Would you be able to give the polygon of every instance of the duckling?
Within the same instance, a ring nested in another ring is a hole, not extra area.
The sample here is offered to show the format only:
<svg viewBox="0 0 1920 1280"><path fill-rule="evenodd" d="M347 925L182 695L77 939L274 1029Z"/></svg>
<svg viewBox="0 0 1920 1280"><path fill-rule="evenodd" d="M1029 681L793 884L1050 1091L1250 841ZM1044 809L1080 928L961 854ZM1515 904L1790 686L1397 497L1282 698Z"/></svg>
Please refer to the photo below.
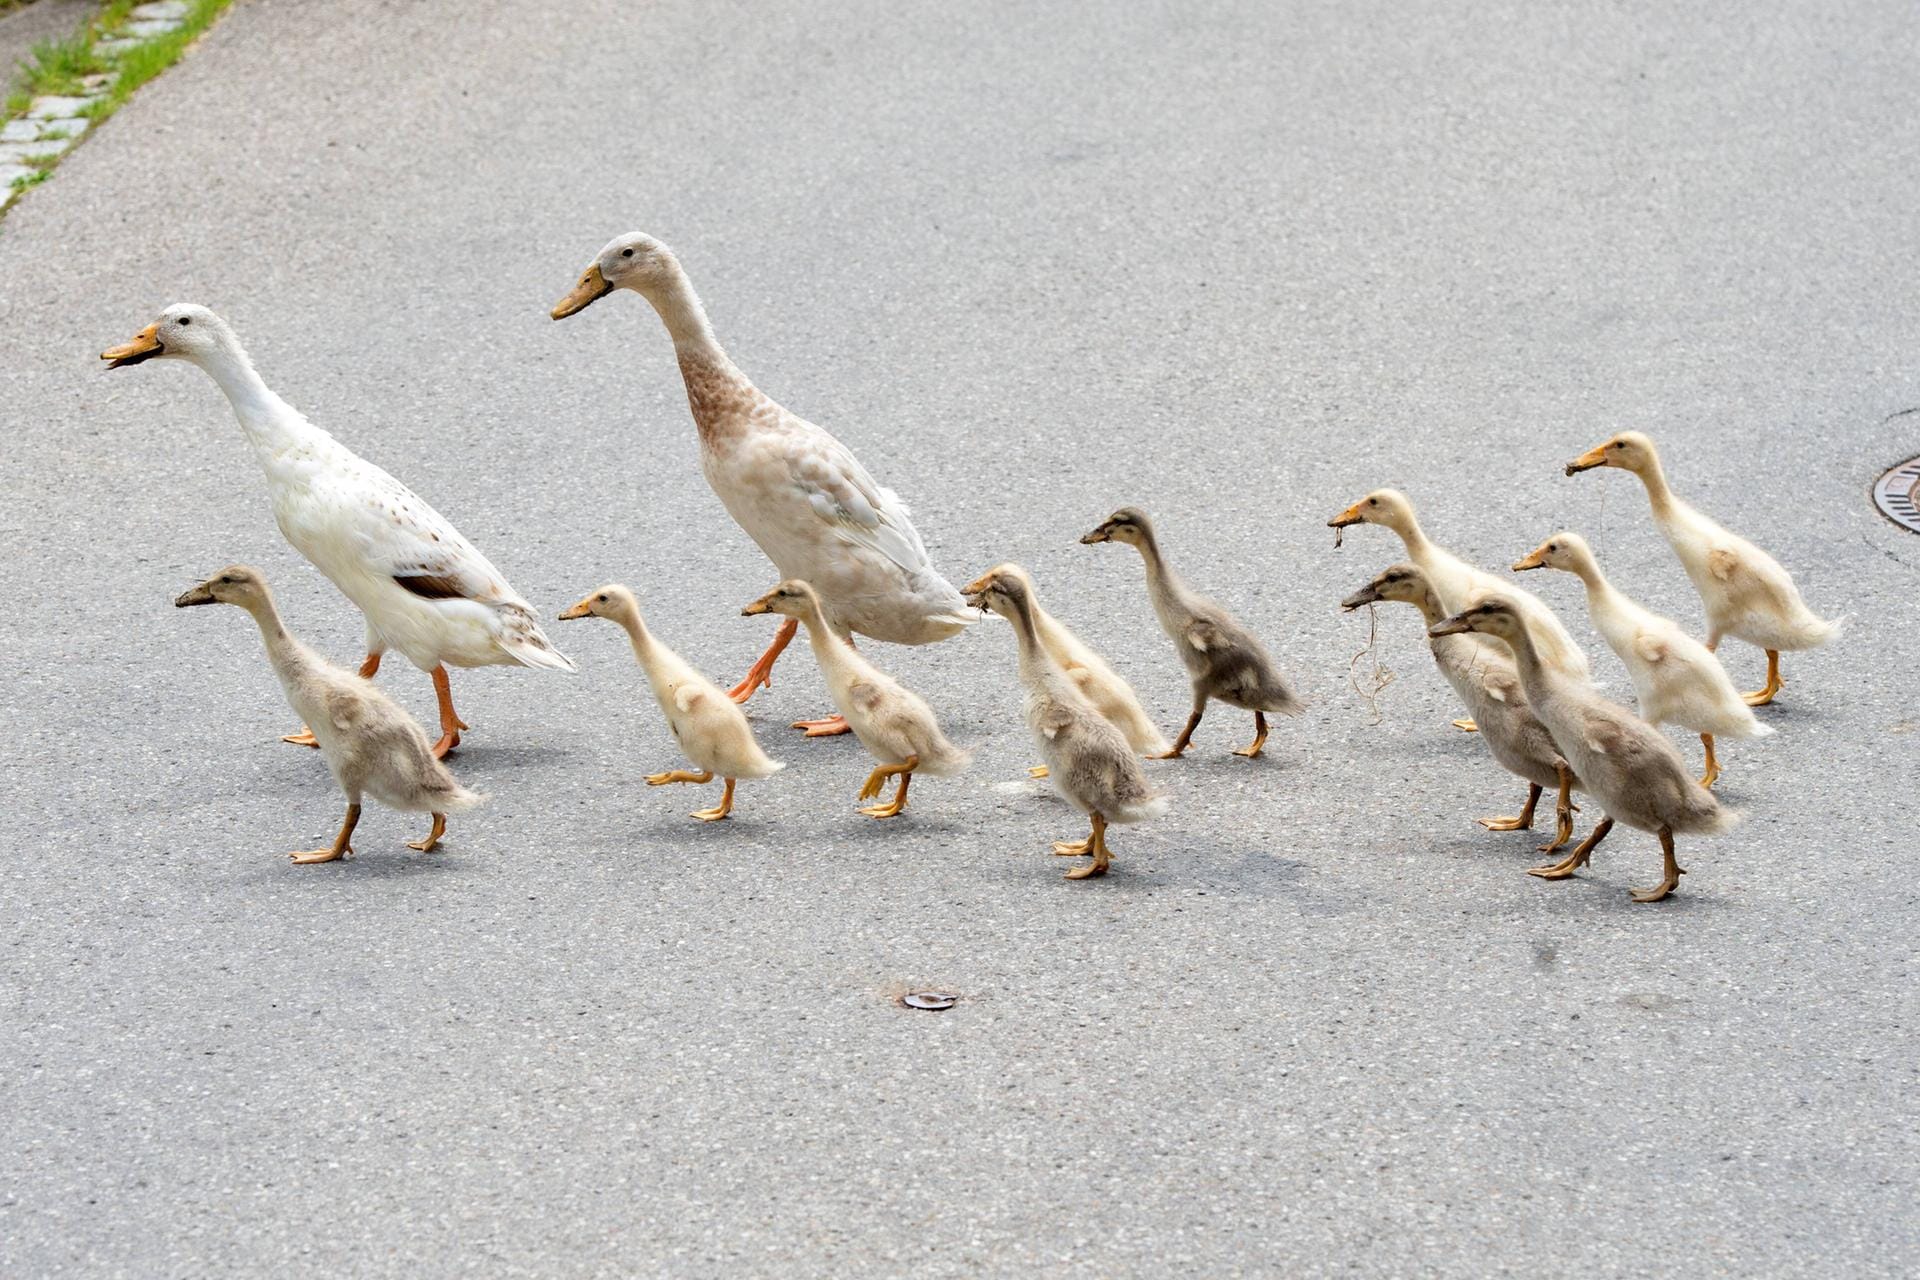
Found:
<svg viewBox="0 0 1920 1280"><path fill-rule="evenodd" d="M1588 836L1559 863L1529 869L1529 874L1552 880L1568 878L1589 862L1593 850L1619 821L1658 836L1663 853L1663 879L1656 887L1631 891L1634 902L1655 902L1673 893L1684 870L1676 863L1674 834L1721 834L1739 819L1691 776L1674 745L1655 728L1603 696L1587 682L1573 679L1541 660L1526 617L1514 600L1495 593L1429 629L1430 636L1475 633L1494 636L1509 646L1529 702L1585 790L1603 805L1603 815Z"/></svg>
<svg viewBox="0 0 1920 1280"><path fill-rule="evenodd" d="M767 778L785 766L764 755L740 706L649 632L631 590L619 584L607 584L558 615L561 621L596 616L616 622L627 632L636 657L647 676L676 742L699 771L673 770L645 775L649 787L683 783L706 784L717 775L723 779L723 793L718 805L692 812L689 816L708 823L724 820L732 813L736 780Z"/></svg>
<svg viewBox="0 0 1920 1280"><path fill-rule="evenodd" d="M1211 698L1254 712L1256 736L1250 745L1233 753L1250 759L1261 755L1268 736L1266 713L1295 716L1304 706L1280 673L1262 643L1225 608L1188 588L1164 562L1149 516L1137 507L1122 508L1079 540L1087 545L1116 541L1134 546L1143 558L1152 606L1189 672L1194 705L1184 728L1171 747L1153 758L1178 758L1185 752Z"/></svg>
<svg viewBox="0 0 1920 1280"><path fill-rule="evenodd" d="M1721 774L1715 751L1715 735L1742 738L1770 735L1775 730L1759 722L1713 653L1670 620L1655 614L1614 589L1602 573L1588 543L1576 533L1556 533L1512 566L1516 572L1550 567L1575 574L1586 588L1590 618L1628 670L1636 691L1641 717L1653 724L1674 723L1699 734L1706 755L1702 785L1711 788Z"/></svg>
<svg viewBox="0 0 1920 1280"><path fill-rule="evenodd" d="M1032 596L1030 578L1018 566L1002 564L963 589L971 606L995 611L1014 625L1018 644L1020 678L1027 688L1026 717L1057 792L1089 816L1091 834L1080 842L1054 842L1055 856L1091 856L1093 861L1070 870L1065 878L1076 880L1107 874L1112 857L1104 836L1109 822L1131 823L1163 815L1168 801L1152 791L1131 742L1083 691L1084 685L1059 662L1042 636L1039 609Z"/></svg>
<svg viewBox="0 0 1920 1280"><path fill-rule="evenodd" d="M1446 612L1455 614L1490 592L1501 592L1518 603L1532 625L1543 660L1576 679L1587 680L1591 675L1586 657L1559 619L1545 604L1527 592L1464 561L1431 542L1421 528L1411 501L1400 491L1382 488L1367 495L1327 523L1336 530L1362 523L1381 525L1400 535L1409 558L1424 573ZM1470 732L1475 726L1471 720L1455 721L1456 726Z"/></svg>
<svg viewBox="0 0 1920 1280"><path fill-rule="evenodd" d="M828 621L819 596L807 582L791 578L742 609L743 616L776 613L805 624L812 648L835 704L857 739L880 763L867 778L858 798L871 801L881 793L888 778L900 779L892 801L861 808L862 813L877 819L896 817L906 806L910 778L919 772L941 777L960 773L966 766L971 754L948 742L929 705L868 662Z"/></svg>
<svg viewBox="0 0 1920 1280"><path fill-rule="evenodd" d="M1519 816L1477 819L1486 830L1499 832L1531 829L1538 800L1546 787L1557 789L1555 839L1538 847L1538 852L1554 852L1570 841L1573 829L1571 793L1579 781L1530 706L1513 661L1503 646L1468 635L1429 636L1431 652L1441 672L1478 724L1483 743L1498 764L1530 784L1527 798ZM1414 604L1430 628L1447 617L1424 572L1409 562L1391 566L1341 603L1349 611L1385 600Z"/></svg>
<svg viewBox="0 0 1920 1280"><path fill-rule="evenodd" d="M1135 751L1148 756L1162 755L1171 747L1145 711L1131 687L1097 654L1040 604L1031 577L1018 565L1002 564L988 574L1020 579L1036 634L1049 655L1100 714L1117 728ZM1048 777L1047 765L1038 765L1028 771L1033 778Z"/></svg>
<svg viewBox="0 0 1920 1280"><path fill-rule="evenodd" d="M1768 706L1785 684L1780 672L1780 652L1819 648L1840 633L1842 622L1822 619L1806 606L1790 575L1774 558L1672 495L1653 441L1640 431L1616 435L1565 465L1566 475L1604 466L1630 471L1641 480L1647 492L1653 517L1704 602L1708 626L1705 648L1714 652L1727 634L1764 649L1768 662L1765 687L1744 695L1749 706Z"/></svg>
<svg viewBox="0 0 1920 1280"><path fill-rule="evenodd" d="M407 846L422 853L436 849L446 830L446 814L466 811L486 798L463 788L434 754L424 731L402 708L365 679L330 664L287 632L263 575L255 568L236 565L227 568L176 598L176 608L223 603L245 608L259 626L271 664L292 710L306 718L328 767L349 802L343 822L330 847L289 854L294 864L311 865L339 860L353 853L349 840L361 816L363 795L370 795L396 810L431 814L429 835Z"/></svg>

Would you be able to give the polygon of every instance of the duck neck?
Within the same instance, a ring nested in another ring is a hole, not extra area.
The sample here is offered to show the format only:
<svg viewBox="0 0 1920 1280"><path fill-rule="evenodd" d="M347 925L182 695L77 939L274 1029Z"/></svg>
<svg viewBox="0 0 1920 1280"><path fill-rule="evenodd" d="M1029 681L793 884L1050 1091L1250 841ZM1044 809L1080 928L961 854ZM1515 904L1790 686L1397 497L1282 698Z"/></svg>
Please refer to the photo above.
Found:
<svg viewBox="0 0 1920 1280"><path fill-rule="evenodd" d="M1142 526L1139 530L1140 539L1135 545L1143 561L1150 592L1155 598L1171 601L1180 598L1184 589L1180 579L1167 563L1157 541L1156 533L1149 527Z"/></svg>
<svg viewBox="0 0 1920 1280"><path fill-rule="evenodd" d="M1014 629L1018 646L1019 671L1023 680L1032 683L1059 671L1058 664L1047 651L1041 639L1036 607L1028 596L1014 596L1010 598L1011 611L1008 618Z"/></svg>
<svg viewBox="0 0 1920 1280"><path fill-rule="evenodd" d="M807 629L809 641L818 661L824 666L842 661L851 648L830 625L818 598L807 601L804 612L798 615L798 619Z"/></svg>
<svg viewBox="0 0 1920 1280"><path fill-rule="evenodd" d="M727 355L714 336L708 317L684 271L676 263L669 279L643 293L659 315L673 341L692 415L704 445L711 446L745 432L748 411L763 397Z"/></svg>
<svg viewBox="0 0 1920 1280"><path fill-rule="evenodd" d="M1435 550L1434 546L1424 533L1415 516L1408 515L1403 522L1392 526L1394 530L1402 539L1404 547L1410 559L1414 560L1416 564L1421 564L1431 559Z"/></svg>
<svg viewBox="0 0 1920 1280"><path fill-rule="evenodd" d="M1665 517L1673 513L1677 504L1664 474L1664 470L1659 458L1654 456L1635 472L1646 489L1650 504L1656 517Z"/></svg>
<svg viewBox="0 0 1920 1280"><path fill-rule="evenodd" d="M675 262L671 273L665 281L644 291L643 295L659 315L675 345L676 352L684 363L689 357L706 363L732 366L714 335L707 315L684 270Z"/></svg>
<svg viewBox="0 0 1920 1280"><path fill-rule="evenodd" d="M1419 611L1426 625L1430 628L1446 618L1446 613L1432 589L1429 587L1422 590L1412 602Z"/></svg>
<svg viewBox="0 0 1920 1280"><path fill-rule="evenodd" d="M1609 609L1618 602L1618 594L1604 575L1595 561L1590 558L1582 557L1567 568L1582 582L1586 592L1590 614L1595 616Z"/></svg>
<svg viewBox="0 0 1920 1280"><path fill-rule="evenodd" d="M196 360L226 395L251 444L263 455L278 453L301 442L304 437L316 431L290 405L267 386L237 342L228 341L211 354Z"/></svg>
<svg viewBox="0 0 1920 1280"><path fill-rule="evenodd" d="M651 675L656 654L656 644L637 608L623 608L614 618L626 632L637 661Z"/></svg>
<svg viewBox="0 0 1920 1280"><path fill-rule="evenodd" d="M298 675L309 664L310 656L305 648L286 628L270 593L264 593L257 598L242 605L258 625L271 665L284 682Z"/></svg>
<svg viewBox="0 0 1920 1280"><path fill-rule="evenodd" d="M1551 672L1541 664L1530 634L1523 623L1518 632L1512 639L1502 636L1496 638L1504 642L1512 654L1524 688L1528 691L1530 698L1536 689L1543 688L1551 680Z"/></svg>

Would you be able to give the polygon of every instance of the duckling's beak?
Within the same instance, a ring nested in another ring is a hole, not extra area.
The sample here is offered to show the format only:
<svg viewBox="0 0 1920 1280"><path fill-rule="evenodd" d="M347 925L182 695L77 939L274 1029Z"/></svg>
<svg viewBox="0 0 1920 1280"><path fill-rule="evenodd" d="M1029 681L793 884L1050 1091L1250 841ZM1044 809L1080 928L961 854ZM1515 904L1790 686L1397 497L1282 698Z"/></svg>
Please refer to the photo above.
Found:
<svg viewBox="0 0 1920 1280"><path fill-rule="evenodd" d="M1605 446L1601 445L1589 450L1565 465L1565 475L1571 476L1583 471L1606 465Z"/></svg>
<svg viewBox="0 0 1920 1280"><path fill-rule="evenodd" d="M1092 545L1111 541L1111 525L1104 524L1081 537L1080 542L1084 545Z"/></svg>
<svg viewBox="0 0 1920 1280"><path fill-rule="evenodd" d="M1350 506L1337 516L1327 522L1329 527L1338 529L1346 527L1362 522L1361 503L1356 503Z"/></svg>
<svg viewBox="0 0 1920 1280"><path fill-rule="evenodd" d="M1341 609L1348 611L1352 611L1367 605L1381 602L1383 598L1380 594L1378 588L1371 584L1341 601Z"/></svg>
<svg viewBox="0 0 1920 1280"><path fill-rule="evenodd" d="M102 352L100 358L109 361L109 368L117 368L139 363L164 353L164 347L157 337L157 324L152 324L143 329L130 341ZM191 603L206 603L210 601L195 601Z"/></svg>
<svg viewBox="0 0 1920 1280"><path fill-rule="evenodd" d="M770 593L750 603L741 610L742 616L755 616L770 612L774 593Z"/></svg>
<svg viewBox="0 0 1920 1280"><path fill-rule="evenodd" d="M1472 629L1464 615L1456 615L1432 626L1427 633L1431 636L1436 637L1470 632Z"/></svg>
<svg viewBox="0 0 1920 1280"><path fill-rule="evenodd" d="M174 602L175 606L180 608L218 603L207 584L203 583L181 594Z"/></svg>
<svg viewBox="0 0 1920 1280"><path fill-rule="evenodd" d="M1543 558L1543 548L1537 548L1520 560L1515 562L1511 567L1515 572L1539 569L1547 566Z"/></svg>
<svg viewBox="0 0 1920 1280"><path fill-rule="evenodd" d="M612 291L613 287L604 277L597 263L588 268L571 292L554 306L550 314L552 319L560 320L577 313Z"/></svg>
<svg viewBox="0 0 1920 1280"><path fill-rule="evenodd" d="M591 612L592 596L590 595L558 614L558 620L573 620L589 616Z"/></svg>

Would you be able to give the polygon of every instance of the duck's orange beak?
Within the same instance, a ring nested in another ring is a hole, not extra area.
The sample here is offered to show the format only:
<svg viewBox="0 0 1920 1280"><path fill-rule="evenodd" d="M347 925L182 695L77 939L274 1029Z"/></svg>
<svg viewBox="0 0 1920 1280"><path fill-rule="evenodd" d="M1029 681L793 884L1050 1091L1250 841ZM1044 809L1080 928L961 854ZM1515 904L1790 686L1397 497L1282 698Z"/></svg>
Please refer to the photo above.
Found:
<svg viewBox="0 0 1920 1280"><path fill-rule="evenodd" d="M553 307L550 314L552 319L560 320L577 313L612 291L612 286L604 277L597 263L587 269L571 292Z"/></svg>
<svg viewBox="0 0 1920 1280"><path fill-rule="evenodd" d="M572 620L590 616L593 596L589 595L574 605L561 612L558 616L558 620Z"/></svg>
<svg viewBox="0 0 1920 1280"><path fill-rule="evenodd" d="M1546 567L1546 563L1543 557L1544 549L1544 544L1510 566L1514 572L1538 569Z"/></svg>
<svg viewBox="0 0 1920 1280"><path fill-rule="evenodd" d="M1357 502L1329 521L1328 526L1338 529L1362 522L1361 503Z"/></svg>
<svg viewBox="0 0 1920 1280"><path fill-rule="evenodd" d="M110 362L109 368L116 368L136 364L164 353L164 347L157 337L157 324L151 324L142 330L130 341L102 352L100 358Z"/></svg>
<svg viewBox="0 0 1920 1280"><path fill-rule="evenodd" d="M771 603L777 593L777 589L747 605L741 610L742 616L755 616L771 612Z"/></svg>
<svg viewBox="0 0 1920 1280"><path fill-rule="evenodd" d="M1586 470L1607 465L1604 444L1587 451L1565 466L1565 474L1570 476Z"/></svg>

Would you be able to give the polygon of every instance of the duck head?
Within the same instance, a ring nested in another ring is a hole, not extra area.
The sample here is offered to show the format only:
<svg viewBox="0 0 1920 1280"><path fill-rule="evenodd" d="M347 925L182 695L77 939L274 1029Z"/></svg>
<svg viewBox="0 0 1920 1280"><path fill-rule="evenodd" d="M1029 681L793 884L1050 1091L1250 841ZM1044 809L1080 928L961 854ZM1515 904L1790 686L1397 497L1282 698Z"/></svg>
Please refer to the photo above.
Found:
<svg viewBox="0 0 1920 1280"><path fill-rule="evenodd" d="M1495 594L1487 596L1479 603L1458 614L1440 621L1429 628L1428 635L1435 637L1472 632L1490 635L1510 643L1520 639L1525 633L1525 624L1511 598Z"/></svg>
<svg viewBox="0 0 1920 1280"><path fill-rule="evenodd" d="M628 288L648 296L679 274L679 263L669 248L646 233L634 232L615 238L589 264L572 290L551 309L551 318L558 320L574 315L615 290Z"/></svg>
<svg viewBox="0 0 1920 1280"><path fill-rule="evenodd" d="M818 607L817 595L807 582L796 579L790 579L781 583L772 590L744 607L741 612L744 617L772 613L803 620Z"/></svg>
<svg viewBox="0 0 1920 1280"><path fill-rule="evenodd" d="M264 577L256 568L240 565L231 565L175 598L175 606L180 608L214 604L229 604L250 608L264 601L268 594Z"/></svg>
<svg viewBox="0 0 1920 1280"><path fill-rule="evenodd" d="M1617 467L1640 475L1657 466L1657 453L1651 439L1641 432L1623 432L1589 450L1565 465L1565 474L1571 476L1580 472L1600 467Z"/></svg>
<svg viewBox="0 0 1920 1280"><path fill-rule="evenodd" d="M1136 507L1125 507L1116 511L1098 526L1081 537L1081 544L1090 545L1112 541L1139 547L1152 538L1152 527L1146 512Z"/></svg>
<svg viewBox="0 0 1920 1280"><path fill-rule="evenodd" d="M1551 536L1524 557L1511 566L1515 572L1546 568L1578 573L1592 558L1590 549L1584 539L1576 533L1562 531Z"/></svg>
<svg viewBox="0 0 1920 1280"><path fill-rule="evenodd" d="M560 620L573 620L587 617L618 618L630 611L637 611L637 601L632 592L623 585L609 583L557 615Z"/></svg>
<svg viewBox="0 0 1920 1280"><path fill-rule="evenodd" d="M1033 593L1031 577L1017 564L1007 563L995 567L961 589L969 605L1009 619L1030 607Z"/></svg>
<svg viewBox="0 0 1920 1280"><path fill-rule="evenodd" d="M115 369L159 358L180 358L198 362L215 353L237 345L231 330L220 317L205 307L192 304L176 304L166 308L157 319L127 342L103 351L100 358L109 362L109 368Z"/></svg>
<svg viewBox="0 0 1920 1280"><path fill-rule="evenodd" d="M1401 532L1415 527L1414 509L1410 501L1402 492L1392 489L1380 489L1370 493L1327 522L1328 526L1339 529L1362 523L1376 524Z"/></svg>
<svg viewBox="0 0 1920 1280"><path fill-rule="evenodd" d="M1365 586L1341 602L1341 609L1351 612L1367 605L1392 601L1420 605L1430 589L1425 574L1411 563L1397 563L1380 572Z"/></svg>

